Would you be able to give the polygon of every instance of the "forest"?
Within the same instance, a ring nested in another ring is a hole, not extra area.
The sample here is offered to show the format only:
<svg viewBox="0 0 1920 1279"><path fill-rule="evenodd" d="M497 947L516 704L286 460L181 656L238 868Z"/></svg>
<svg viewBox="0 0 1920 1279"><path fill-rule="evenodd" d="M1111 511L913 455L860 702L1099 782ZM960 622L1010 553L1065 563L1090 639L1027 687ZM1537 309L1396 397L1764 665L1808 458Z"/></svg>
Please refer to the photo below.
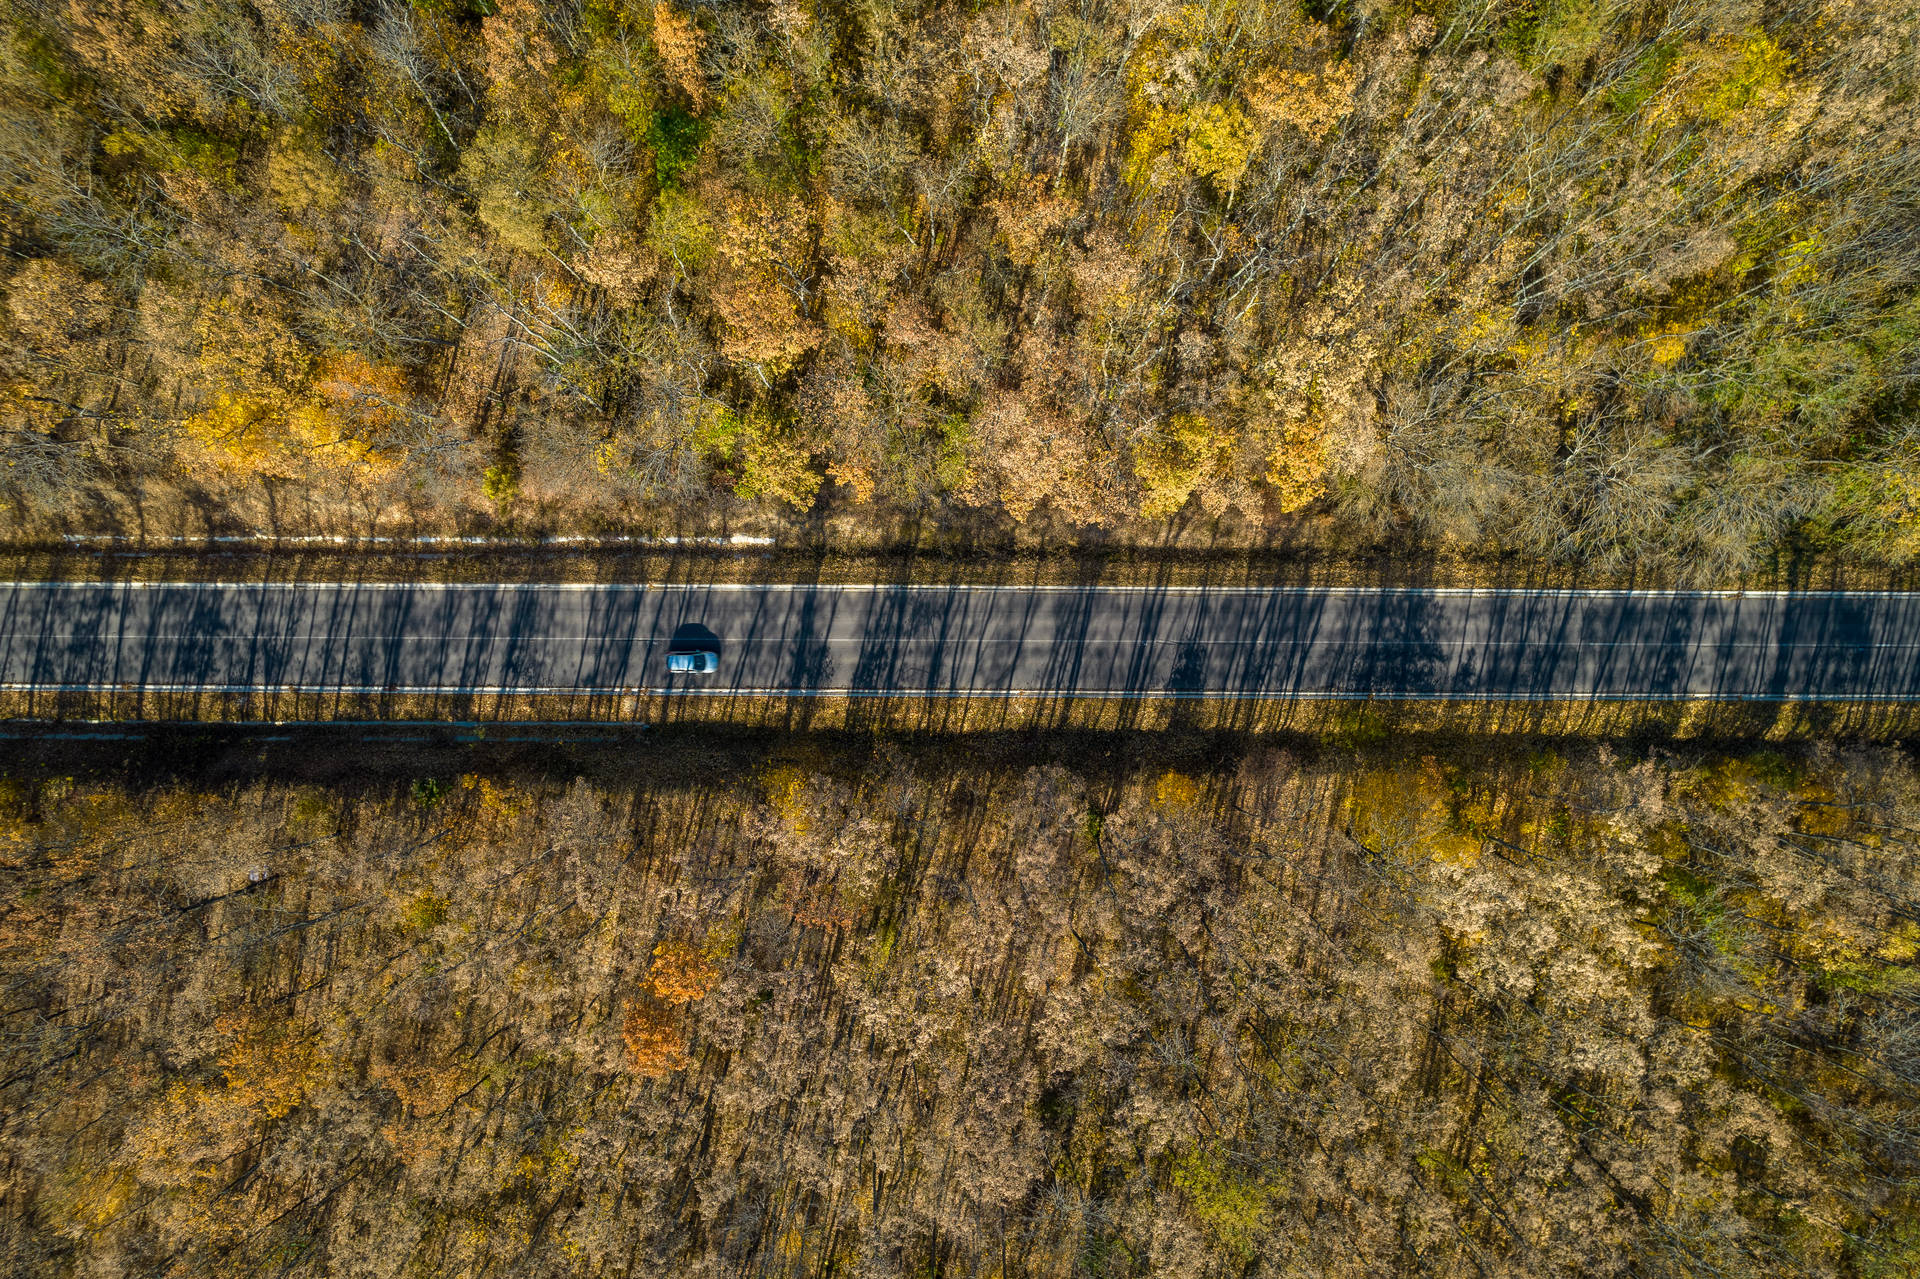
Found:
<svg viewBox="0 0 1920 1279"><path fill-rule="evenodd" d="M794 738L715 767L673 762L683 745L568 773L487 763L439 778L382 771L322 782L255 770L189 779L10 767L0 809L0 1232L9 1273L43 1276L669 1275L1074 1276L1912 1276L1920 1265L1920 778L1911 755L1883 748L1720 753L1551 743L1484 757L1465 747L1240 744L1167 761L1068 744L1054 754Z"/></svg>
<svg viewBox="0 0 1920 1279"><path fill-rule="evenodd" d="M363 529L384 520L452 530L721 526L791 529L819 519L1145 540L1191 525L1349 546L1399 539L1605 565L1676 564L1700 574L1736 572L1786 543L1896 564L1920 553L1920 5L1913 0L333 0L8 0L0 58L0 496L18 530Z"/></svg>

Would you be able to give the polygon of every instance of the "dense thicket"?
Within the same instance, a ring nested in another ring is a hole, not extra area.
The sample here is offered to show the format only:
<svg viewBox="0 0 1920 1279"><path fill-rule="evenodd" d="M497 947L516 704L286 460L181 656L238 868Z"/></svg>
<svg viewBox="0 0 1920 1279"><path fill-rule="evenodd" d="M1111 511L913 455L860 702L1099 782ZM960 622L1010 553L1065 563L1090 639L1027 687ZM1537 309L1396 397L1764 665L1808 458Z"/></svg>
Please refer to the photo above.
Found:
<svg viewBox="0 0 1920 1279"><path fill-rule="evenodd" d="M1676 556L1709 570L1740 564L1791 528L1896 559L1920 549L1916 432L1920 9L1912 0L1029 0L981 5L905 0L647 5L605 0L8 0L0 89L5 485L36 512L157 520L180 493L260 521L410 508L454 520L505 510L563 525L756 504L1105 524L1235 510L1254 525L1324 511L1364 536L1392 528L1579 558Z"/></svg>
<svg viewBox="0 0 1920 1279"><path fill-rule="evenodd" d="M883 756L828 768L768 767L724 785L562 786L478 778L355 794L259 783L217 793L13 783L3 835L0 1204L10 1272L41 1275L1023 1275L1896 1276L1920 1266L1920 775L1898 755L1628 762L1604 752L1474 768L1385 756L1309 764L1271 754L1214 774L1091 779L1056 767L1002 773Z"/></svg>

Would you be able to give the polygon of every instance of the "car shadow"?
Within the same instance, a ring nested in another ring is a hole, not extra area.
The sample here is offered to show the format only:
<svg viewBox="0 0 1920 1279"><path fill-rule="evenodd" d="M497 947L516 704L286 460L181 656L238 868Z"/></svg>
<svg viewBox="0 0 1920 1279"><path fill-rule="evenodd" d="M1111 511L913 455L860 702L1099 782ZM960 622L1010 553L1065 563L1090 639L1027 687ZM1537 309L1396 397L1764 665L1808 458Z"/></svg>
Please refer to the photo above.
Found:
<svg viewBox="0 0 1920 1279"><path fill-rule="evenodd" d="M718 657L722 655L722 644L720 638L706 626L698 623L684 623L675 629L669 641L669 652L698 651L711 651Z"/></svg>

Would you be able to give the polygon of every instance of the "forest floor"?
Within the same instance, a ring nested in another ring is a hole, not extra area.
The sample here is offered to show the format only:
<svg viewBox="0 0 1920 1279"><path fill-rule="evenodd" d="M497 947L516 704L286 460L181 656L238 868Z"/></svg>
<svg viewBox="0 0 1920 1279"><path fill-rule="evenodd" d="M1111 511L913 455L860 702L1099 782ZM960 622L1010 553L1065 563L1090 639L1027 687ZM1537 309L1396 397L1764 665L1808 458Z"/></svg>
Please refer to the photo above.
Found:
<svg viewBox="0 0 1920 1279"><path fill-rule="evenodd" d="M1150 733L1067 729L889 733L821 727L774 735L747 725L708 723L617 724L602 721L529 723L423 720L379 723L297 722L280 724L136 722L62 726L0 721L0 751L8 778L98 780L138 789L183 784L211 787L266 781L352 791L358 787L388 788L396 777L447 777L476 772L560 785L580 777L597 785L714 786L735 778L750 792L767 769L785 765L856 781L878 743L928 769L963 767L996 773L1054 766L1112 780L1167 768L1200 775L1227 770L1251 752L1280 751L1305 763L1364 759L1376 766L1439 757L1460 768L1485 768L1591 746L1595 736L1551 730L1495 735L1440 726L1384 732L1356 720L1343 730L1249 733L1185 725ZM1600 735L1627 759L1662 753L1688 759L1756 750L1754 737L1727 724L1727 731L1678 740L1655 730ZM1889 742L1901 754L1920 759L1920 737ZM1828 749L1801 741L1777 748L1790 753Z"/></svg>
<svg viewBox="0 0 1920 1279"><path fill-rule="evenodd" d="M371 495L352 486L258 484L239 492L203 491L183 482L130 494L103 492L56 515L20 509L0 537L0 577L33 580L256 580L864 582L953 582L1007 584L1598 587L1752 589L1909 589L1920 583L1920 572L1788 537L1740 570L1709 571L1697 560L1652 557L1638 564L1579 563L1502 550L1498 534L1478 545L1447 544L1406 532L1370 542L1326 516L1245 516L1234 507L1213 518L1193 506L1168 519L1126 519L1101 527L1078 526L1041 510L1018 525L993 511L962 507L927 511L855 506L830 489L805 516L738 501L707 508L580 508L562 494L497 509L444 503L428 492Z"/></svg>

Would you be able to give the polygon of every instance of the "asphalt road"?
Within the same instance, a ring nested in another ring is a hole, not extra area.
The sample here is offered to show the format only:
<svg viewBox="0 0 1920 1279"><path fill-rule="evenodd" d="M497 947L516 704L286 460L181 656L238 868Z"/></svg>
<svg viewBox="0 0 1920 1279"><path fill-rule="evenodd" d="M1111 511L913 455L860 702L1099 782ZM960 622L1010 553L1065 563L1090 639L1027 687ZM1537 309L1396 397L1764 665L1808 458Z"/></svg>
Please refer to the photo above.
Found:
<svg viewBox="0 0 1920 1279"><path fill-rule="evenodd" d="M634 691L913 694L1039 693L1108 696L1495 698L1711 698L1786 700L1920 700L1920 593L1759 593L1292 588L1106 588L903 586L670 586L132 583L0 583L0 688L498 692ZM714 676L669 676L664 658L675 637L717 648L720 668Z"/></svg>

